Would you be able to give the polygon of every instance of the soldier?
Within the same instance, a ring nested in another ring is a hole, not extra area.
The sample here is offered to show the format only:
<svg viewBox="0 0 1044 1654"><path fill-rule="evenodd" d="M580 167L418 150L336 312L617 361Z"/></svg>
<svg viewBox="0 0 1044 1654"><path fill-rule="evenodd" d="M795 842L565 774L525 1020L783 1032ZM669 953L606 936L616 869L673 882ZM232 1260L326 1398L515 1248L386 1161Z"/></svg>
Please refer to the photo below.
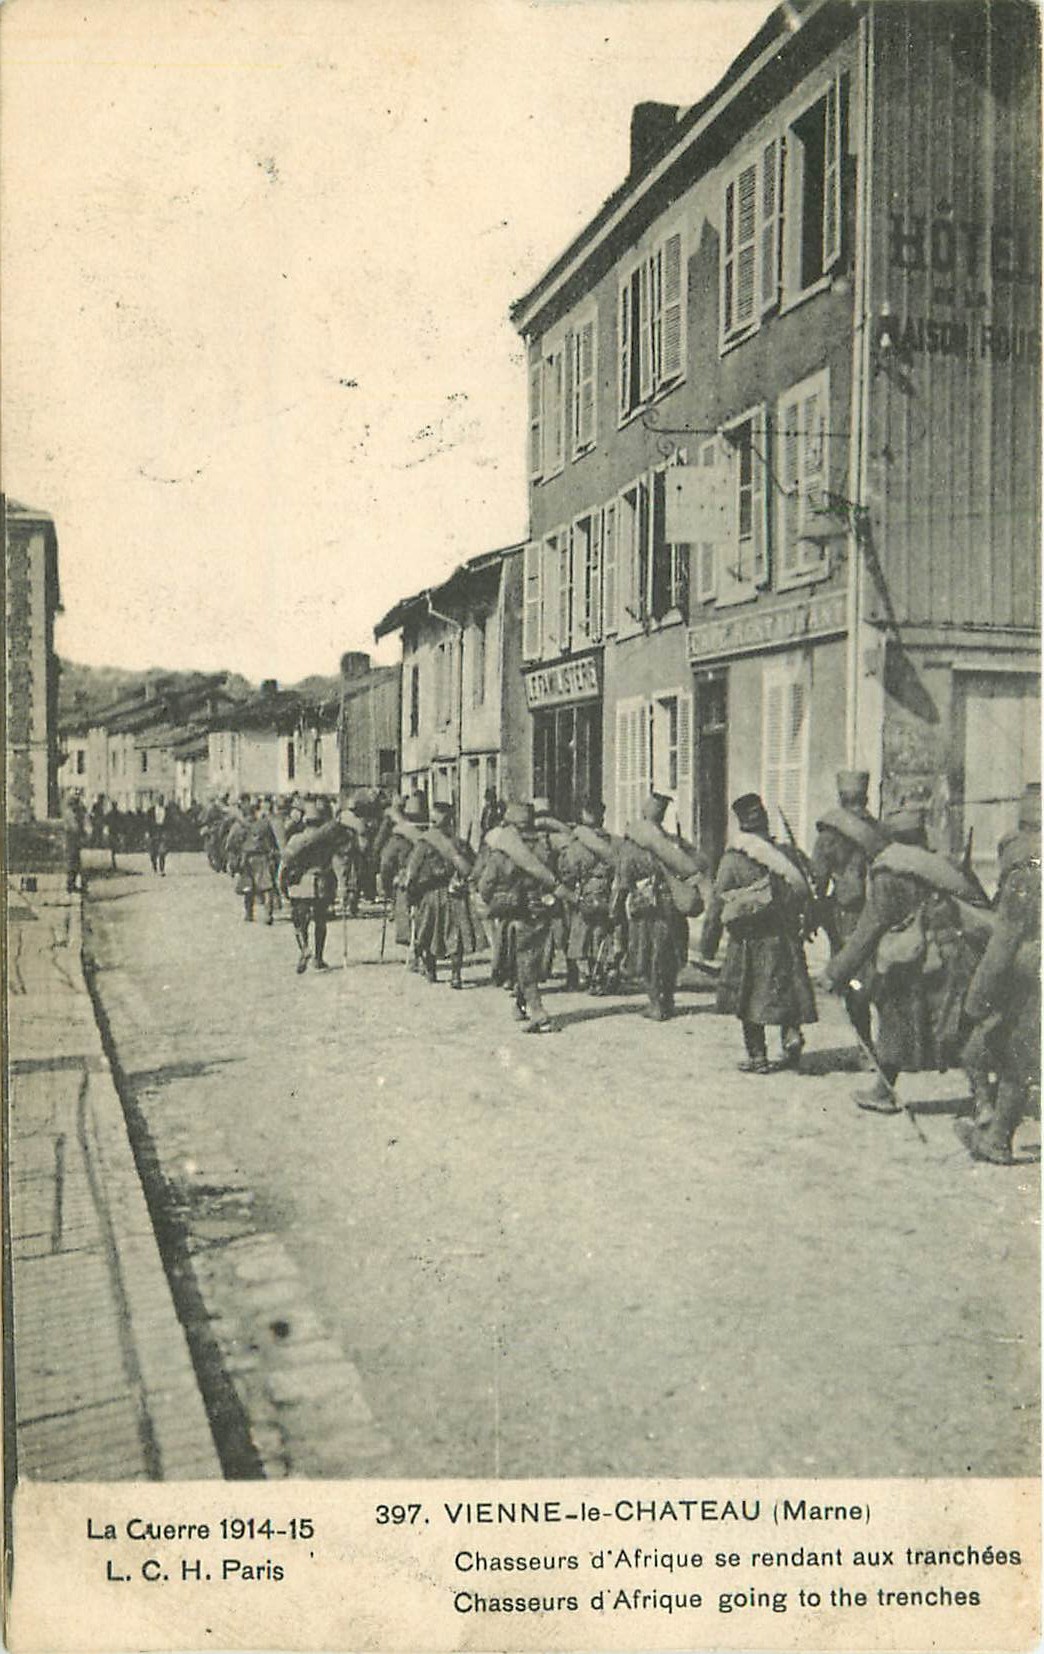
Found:
<svg viewBox="0 0 1044 1654"><path fill-rule="evenodd" d="M486 936L472 914L468 886L473 859L465 842L453 836L453 809L448 803L435 803L432 808L433 822L411 853L406 870L406 898L415 913L415 947L428 982L437 982L437 959L449 958L451 965L451 988L462 990L462 959L486 946Z"/></svg>
<svg viewBox="0 0 1044 1654"><path fill-rule="evenodd" d="M321 812L313 808L305 813L303 829L290 839L283 856L279 873L280 888L289 897L291 916L299 952L296 968L297 974L304 974L312 955L310 949L310 931L314 925L314 970L328 970L324 955L330 905L336 893L336 877L332 869L332 858L346 830L335 820L325 820Z"/></svg>
<svg viewBox="0 0 1044 1654"><path fill-rule="evenodd" d="M62 813L62 837L67 894L76 891L78 880L81 892L86 893L86 881L83 873L82 858L85 818L82 801L76 794L68 798Z"/></svg>
<svg viewBox="0 0 1044 1654"><path fill-rule="evenodd" d="M248 820L242 846L237 887L244 899L244 921L253 922L256 901L260 898L264 902L267 926L273 925L275 908L275 869L278 865L279 849L269 816L252 807L248 813Z"/></svg>
<svg viewBox="0 0 1044 1654"><path fill-rule="evenodd" d="M771 840L765 804L754 792L737 799L732 806L739 829L720 861L704 923L700 952L705 959L714 959L723 929L728 933L727 949L718 984L717 1011L740 1018L747 1058L738 1065L742 1073L767 1074L774 1070L767 1057L765 1025L779 1026L783 1066L798 1069L803 1049L802 1025L818 1019L802 943L815 897L794 851Z"/></svg>
<svg viewBox="0 0 1044 1654"><path fill-rule="evenodd" d="M585 800L581 807L579 823L558 856L558 872L563 884L573 891L576 901L570 910L566 949L566 990L576 991L581 987L580 968L585 970L584 989L595 994L607 991L606 984L615 965L611 952L613 928L610 917L610 905L618 858L618 848L603 826L605 807L600 801Z"/></svg>
<svg viewBox="0 0 1044 1654"><path fill-rule="evenodd" d="M627 971L644 982L650 1003L644 1015L654 1022L668 1021L674 1012L677 977L688 956L688 916L701 912L704 904L696 883L705 877L706 864L693 848L667 834L662 824L670 800L665 794L651 793L642 803L640 821L628 823L624 830L612 900L613 917L626 916L628 940Z"/></svg>
<svg viewBox="0 0 1044 1654"><path fill-rule="evenodd" d="M480 840L484 838L490 828L500 824L503 819L505 806L498 798L495 786L490 786L485 789L484 800L479 822Z"/></svg>
<svg viewBox="0 0 1044 1654"><path fill-rule="evenodd" d="M410 906L406 891L406 868L413 850L420 839L429 819L424 796L419 792L408 795L403 806L389 806L388 815L392 828L380 855L379 874L384 899L393 903L394 937L396 943L409 949L407 964L412 971L419 968L415 951L412 946L412 928Z"/></svg>
<svg viewBox="0 0 1044 1654"><path fill-rule="evenodd" d="M966 1016L976 1025L962 1055L977 1104L974 1118L955 1121L955 1129L973 1158L1006 1165L1012 1163L1012 1140L1021 1116L1030 1111L1034 1090L1039 1108L1040 1039L1040 935L1041 802L1039 785L1028 788L1020 805L1017 830L1002 840L998 850L1000 881L987 946L971 982L965 1004ZM996 1073L996 1091L983 1085L985 1074Z"/></svg>
<svg viewBox="0 0 1044 1654"><path fill-rule="evenodd" d="M946 1069L957 1060L964 1040L963 1001L979 952L961 915L957 901L982 906L982 895L975 883L940 852L927 849L924 806L905 804L888 815L882 824L890 843L870 862L868 900L851 936L826 967L822 983L831 992L842 992L853 979L866 980L878 1014L877 1055L880 1073L874 1088L854 1094L861 1109L886 1114L899 1112L894 1089L898 1073Z"/></svg>
<svg viewBox="0 0 1044 1654"><path fill-rule="evenodd" d="M525 1033L538 1034L556 1031L544 1007L540 987L545 968L552 922L571 894L561 885L554 870L555 856L547 833L537 832L533 804L515 803L507 805L503 823L491 829L487 837L490 852L479 881L479 893L489 914L505 926L504 946L514 975L516 1013Z"/></svg>
<svg viewBox="0 0 1044 1654"><path fill-rule="evenodd" d="M879 824L867 807L870 776L866 771L841 770L837 775L838 804L817 821L817 836L810 861L823 926L828 937L832 954L836 954L852 934L865 904L868 864L886 842ZM845 1006L851 1021L864 1044L871 1045L871 1020L869 992L863 984L845 989Z"/></svg>
<svg viewBox="0 0 1044 1654"><path fill-rule="evenodd" d="M169 842L169 811L162 793L157 801L147 812L145 829L147 848L153 872L164 876Z"/></svg>
<svg viewBox="0 0 1044 1654"><path fill-rule="evenodd" d="M532 801L534 816L534 830L550 842L556 871L559 858L572 839L572 826L553 815L550 800L547 796L536 796ZM565 910L559 907L552 919L549 929L546 956L541 974L543 979L550 978L553 972L556 953L565 959L566 955L569 921Z"/></svg>

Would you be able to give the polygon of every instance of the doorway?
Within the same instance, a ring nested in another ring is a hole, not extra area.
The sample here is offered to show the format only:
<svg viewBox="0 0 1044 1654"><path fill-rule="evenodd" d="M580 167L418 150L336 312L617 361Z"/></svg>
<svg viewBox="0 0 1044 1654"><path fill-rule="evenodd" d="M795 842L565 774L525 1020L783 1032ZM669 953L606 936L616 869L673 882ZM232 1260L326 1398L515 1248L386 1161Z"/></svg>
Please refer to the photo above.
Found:
<svg viewBox="0 0 1044 1654"><path fill-rule="evenodd" d="M697 675L694 680L696 748L695 827L697 845L708 857L715 869L725 848L728 818L727 803L727 669L722 669Z"/></svg>

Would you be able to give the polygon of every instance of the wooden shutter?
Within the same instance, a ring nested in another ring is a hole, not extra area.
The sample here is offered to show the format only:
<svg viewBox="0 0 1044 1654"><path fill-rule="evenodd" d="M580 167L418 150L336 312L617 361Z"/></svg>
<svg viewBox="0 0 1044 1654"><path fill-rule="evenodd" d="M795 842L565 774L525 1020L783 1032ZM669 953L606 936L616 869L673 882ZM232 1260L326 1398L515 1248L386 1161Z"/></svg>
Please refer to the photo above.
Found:
<svg viewBox="0 0 1044 1654"><path fill-rule="evenodd" d="M602 560L603 514L600 510L591 514L586 588L587 587L588 636L591 642L599 642L602 637L603 626L602 603Z"/></svg>
<svg viewBox="0 0 1044 1654"><path fill-rule="evenodd" d="M529 475L531 480L539 478L542 472L541 422L542 406L542 363L538 361L531 364L529 370Z"/></svg>
<svg viewBox="0 0 1044 1654"><path fill-rule="evenodd" d="M618 627L618 566L617 543L618 513L616 501L609 501L603 509L602 562L602 593L603 629L607 636L615 633Z"/></svg>
<svg viewBox="0 0 1044 1654"><path fill-rule="evenodd" d="M651 790L651 750L652 706L650 702L643 702L635 709L636 747L636 757L634 793L632 805L632 817L637 818L640 813L641 804Z"/></svg>
<svg viewBox="0 0 1044 1654"><path fill-rule="evenodd" d="M617 833L622 832L630 817L634 764L633 735L633 703L622 702L617 705L616 734L616 799L615 808Z"/></svg>
<svg viewBox="0 0 1044 1654"><path fill-rule="evenodd" d="M805 663L766 665L763 672L762 793L774 834L783 827L778 811L783 810L799 844L805 836L806 791L809 739L809 683Z"/></svg>
<svg viewBox="0 0 1044 1654"><path fill-rule="evenodd" d="M757 164L753 162L740 172L737 182L734 325L737 330L748 327L755 320L757 291L757 241L758 233Z"/></svg>
<svg viewBox="0 0 1044 1654"><path fill-rule="evenodd" d="M661 358L659 379L662 384L680 375L684 371L685 331L683 310L684 288L682 235L678 232L667 237L662 247L661 274Z"/></svg>
<svg viewBox="0 0 1044 1654"><path fill-rule="evenodd" d="M798 538L800 527L801 504L799 495L800 479L800 435L801 401L788 396L779 403L777 446L777 467L779 487L779 571L784 579L796 571L798 564Z"/></svg>
<svg viewBox="0 0 1044 1654"><path fill-rule="evenodd" d="M839 260L841 249L842 207L841 194L842 172L842 150L840 77L836 77L828 88L825 101L822 239L822 264L824 273Z"/></svg>
<svg viewBox="0 0 1044 1654"><path fill-rule="evenodd" d="M558 639L560 649L564 652L572 646L574 613L573 594L574 577L572 556L573 550L571 529L565 529L558 534L558 578L559 612Z"/></svg>
<svg viewBox="0 0 1044 1654"><path fill-rule="evenodd" d="M563 341L545 360L545 395L543 412L545 444L544 472L553 472L561 469L564 462L564 382L565 350Z"/></svg>
<svg viewBox="0 0 1044 1654"><path fill-rule="evenodd" d="M529 660L537 658L541 652L541 639L542 547L540 542L530 542L525 547L523 569L523 658Z"/></svg>
<svg viewBox="0 0 1044 1654"><path fill-rule="evenodd" d="M718 547L715 541L703 541L696 546L696 595L698 601L705 602L715 597L717 589L717 569ZM717 437L701 444L699 462L701 470L713 470L718 460L718 446Z"/></svg>
<svg viewBox="0 0 1044 1654"><path fill-rule="evenodd" d="M670 606L671 595L670 588L672 567L671 548L665 537L666 480L664 468L652 472L650 498L650 545L649 612L656 619L662 618Z"/></svg>
<svg viewBox="0 0 1044 1654"><path fill-rule="evenodd" d="M729 338L733 329L735 257L735 232L736 187L734 180L730 180L724 190L722 218L722 239L720 273L720 321L719 330L721 343Z"/></svg>
<svg viewBox="0 0 1044 1654"><path fill-rule="evenodd" d="M768 501L770 486L768 459L766 411L763 406L753 417L751 426L752 448L752 528L753 532L752 561L752 577L756 585L765 585L769 572L769 556Z"/></svg>
<svg viewBox="0 0 1044 1654"><path fill-rule="evenodd" d="M574 453L582 451L593 444L595 437L595 323L593 318L581 326L573 339L573 431Z"/></svg>
<svg viewBox="0 0 1044 1654"><path fill-rule="evenodd" d="M643 260L638 271L638 315L636 323L639 346L639 365L640 369L638 393L638 400L646 401L654 390L652 360L652 272L650 260Z"/></svg>
<svg viewBox="0 0 1044 1654"><path fill-rule="evenodd" d="M559 653L563 641L559 636L560 616L560 601L559 582L560 572L558 536L554 534L545 537L543 544L542 568L543 578L542 596L543 624L542 646L541 651L543 658L552 658Z"/></svg>
<svg viewBox="0 0 1044 1654"><path fill-rule="evenodd" d="M693 832L693 736L692 695L687 692L680 692L677 697L678 728L676 809L679 829L684 838L691 839Z"/></svg>
<svg viewBox="0 0 1044 1654"><path fill-rule="evenodd" d="M763 149L761 160L760 199L760 267L759 272L760 306L763 313L775 305L779 297L782 196L782 140L773 138Z"/></svg>
<svg viewBox="0 0 1044 1654"><path fill-rule="evenodd" d="M632 321L631 283L629 277L621 283L619 299L619 413L622 419L631 409L631 343Z"/></svg>

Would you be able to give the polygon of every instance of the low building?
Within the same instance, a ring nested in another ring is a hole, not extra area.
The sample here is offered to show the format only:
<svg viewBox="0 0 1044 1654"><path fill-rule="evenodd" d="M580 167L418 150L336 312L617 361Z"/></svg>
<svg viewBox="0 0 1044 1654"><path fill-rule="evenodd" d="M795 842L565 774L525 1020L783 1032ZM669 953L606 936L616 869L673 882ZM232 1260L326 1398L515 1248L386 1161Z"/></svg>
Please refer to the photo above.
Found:
<svg viewBox="0 0 1044 1654"><path fill-rule="evenodd" d="M54 645L54 620L61 607L58 571L58 540L52 516L9 500L1 500L5 527L5 669L7 814L10 821L43 820L57 815L59 806L58 665Z"/></svg>
<svg viewBox="0 0 1044 1654"><path fill-rule="evenodd" d="M95 715L88 733L86 798L90 801L105 795L122 811L145 810L162 798L174 798L178 784L177 754L185 741L196 744L211 723L241 703L228 691L226 672L181 679L150 679L135 691Z"/></svg>
<svg viewBox="0 0 1044 1654"><path fill-rule="evenodd" d="M348 651L341 659L341 687L339 707L339 771L342 796L358 788L382 788L395 793L400 787L401 668L397 665L374 667L368 654Z"/></svg>
<svg viewBox="0 0 1044 1654"><path fill-rule="evenodd" d="M423 792L430 802L443 801L453 803L462 835L476 840L484 793L491 788L503 797L516 787L517 709L522 686L516 669L504 670L519 627L522 545L513 545L478 555L459 567L443 582L399 601L374 628L377 640L398 631L402 640L401 732L401 790Z"/></svg>

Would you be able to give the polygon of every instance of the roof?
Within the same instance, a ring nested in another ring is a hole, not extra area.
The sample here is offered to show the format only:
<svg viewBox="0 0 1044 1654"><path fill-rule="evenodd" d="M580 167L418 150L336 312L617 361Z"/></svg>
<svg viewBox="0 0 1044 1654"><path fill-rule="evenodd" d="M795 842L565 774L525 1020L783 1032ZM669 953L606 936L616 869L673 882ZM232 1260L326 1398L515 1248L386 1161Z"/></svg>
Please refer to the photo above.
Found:
<svg viewBox="0 0 1044 1654"><path fill-rule="evenodd" d="M399 600L374 627L374 637L378 640L392 632L400 629L413 614L428 611L429 605L442 604L449 606L460 599L474 579L500 566L507 557L522 550L525 542L515 543L478 554L457 567L440 584L424 588L419 592Z"/></svg>
<svg viewBox="0 0 1044 1654"><path fill-rule="evenodd" d="M575 280L588 260L614 230L623 227L655 185L666 177L690 151L703 141L744 94L740 115L746 127L763 112L748 95L753 80L790 53L789 44L800 36L813 17L829 11L848 31L861 9L859 0L783 0L735 59L712 89L683 113L660 147L654 149L641 169L630 174L534 284L510 307L510 317L520 334L529 332L547 303L568 282Z"/></svg>
<svg viewBox="0 0 1044 1654"><path fill-rule="evenodd" d="M397 679L401 673L401 666L396 663L391 665L374 667L365 674L346 681L343 687L341 698L342 703L349 701L367 693L391 679Z"/></svg>
<svg viewBox="0 0 1044 1654"><path fill-rule="evenodd" d="M15 517L46 524L54 528L54 518L50 513L40 509L30 507L7 496L2 498L4 514L9 519Z"/></svg>

